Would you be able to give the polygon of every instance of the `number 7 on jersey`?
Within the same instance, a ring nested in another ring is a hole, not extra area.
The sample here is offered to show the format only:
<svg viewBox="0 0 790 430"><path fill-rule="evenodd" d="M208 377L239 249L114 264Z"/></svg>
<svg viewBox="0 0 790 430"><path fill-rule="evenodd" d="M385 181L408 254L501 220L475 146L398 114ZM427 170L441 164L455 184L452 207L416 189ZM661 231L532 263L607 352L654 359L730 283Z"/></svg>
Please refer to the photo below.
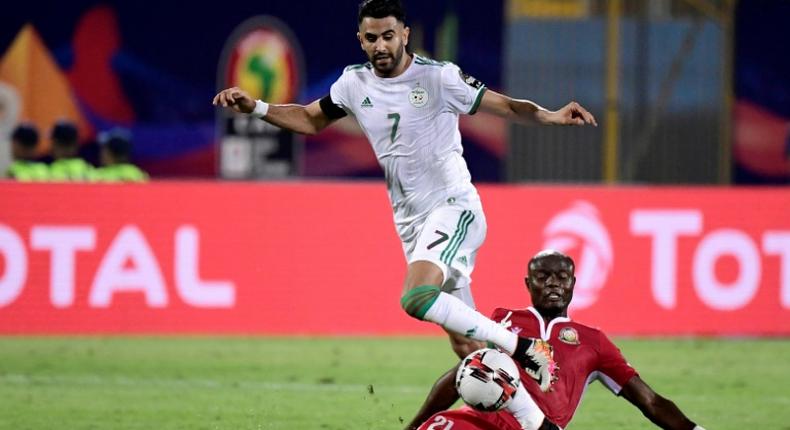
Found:
<svg viewBox="0 0 790 430"><path fill-rule="evenodd" d="M391 132L390 136L391 138L391 143L394 143L400 118L400 115L397 113L391 113L387 115L388 120L389 119L394 119Z"/></svg>

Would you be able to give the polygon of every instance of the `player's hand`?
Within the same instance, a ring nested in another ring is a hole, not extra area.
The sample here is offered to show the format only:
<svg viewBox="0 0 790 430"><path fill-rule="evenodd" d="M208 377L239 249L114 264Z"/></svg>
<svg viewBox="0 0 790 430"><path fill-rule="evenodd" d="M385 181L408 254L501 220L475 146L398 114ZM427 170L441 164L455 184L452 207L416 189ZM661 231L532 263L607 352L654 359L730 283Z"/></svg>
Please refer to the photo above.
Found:
<svg viewBox="0 0 790 430"><path fill-rule="evenodd" d="M555 112L550 112L547 116L550 123L557 125L580 125L590 124L597 127L597 123L593 115L577 102L571 102Z"/></svg>
<svg viewBox="0 0 790 430"><path fill-rule="evenodd" d="M539 384L541 391L546 392L550 390L553 383L557 381L558 375L559 367L553 358L553 349L549 343L540 339L525 338L519 337L517 347L513 357L523 368L525 372Z"/></svg>
<svg viewBox="0 0 790 430"><path fill-rule="evenodd" d="M221 91L214 97L212 105L232 108L234 111L249 114L255 109L255 100L250 97L246 92L237 87L233 87Z"/></svg>

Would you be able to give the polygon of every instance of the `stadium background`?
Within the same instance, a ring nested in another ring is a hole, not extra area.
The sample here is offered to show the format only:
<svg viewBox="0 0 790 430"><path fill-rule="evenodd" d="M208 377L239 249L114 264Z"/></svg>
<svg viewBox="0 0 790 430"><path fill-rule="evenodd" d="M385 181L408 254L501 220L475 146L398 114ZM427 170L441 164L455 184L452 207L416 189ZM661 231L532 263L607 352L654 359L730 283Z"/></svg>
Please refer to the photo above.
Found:
<svg viewBox="0 0 790 430"><path fill-rule="evenodd" d="M471 117L462 122L467 158L477 181L601 181L661 183L787 183L788 58L781 54L786 38L775 30L788 18L788 5L782 1L739 2L723 1L557 1L510 2L440 1L408 6L415 49L430 56L453 60L490 87L533 98L552 107L574 96L592 108L603 126L597 133L575 133L516 129L510 132L502 121ZM78 1L72 2L16 3L4 11L0 40L3 57L1 79L19 88L29 117L31 105L48 105L51 112L40 120L44 129L56 114L80 118L84 143L94 141L96 132L118 124L134 129L136 161L157 177L213 177L218 173L215 110L204 102L212 97L218 84L218 64L223 46L236 27L254 15L276 16L296 37L303 75L296 88L294 100L305 103L322 96L344 66L364 61L354 36L355 3L307 2L309 13L286 2L273 2L264 8L246 1L218 13L212 8L196 8L186 13L180 5ZM308 177L377 176L381 174L362 136L357 131L339 127L308 140L295 174ZM36 91L30 78L35 72L37 88L44 82L54 87ZM617 112L617 125L610 131L607 116ZM41 55L51 57L53 67L36 63ZM612 16L611 4L619 4L619 12ZM326 50L325 40L338 41ZM610 84L612 76L619 78L617 87ZM549 161L562 157L563 165Z"/></svg>
<svg viewBox="0 0 790 430"><path fill-rule="evenodd" d="M209 104L214 92L228 80L228 69L218 65L239 25L263 14L298 45L283 56L295 78L291 101L306 103L324 95L344 66L364 61L354 36L357 2L240 2L230 7L185 7L172 2L19 2L4 7L0 28L0 90L0 97L0 133L7 133L17 119L33 120L43 129L65 116L80 123L83 156L95 162L97 133L117 125L132 129L136 160L155 180L143 185L0 183L0 334L0 376L8 402L0 428L48 428L61 421L68 428L90 428L114 415L112 405L84 408L85 398L71 391L74 386L147 387L153 392L168 384L200 393L219 387L229 397L260 391L299 395L308 383L333 393L360 390L370 402L364 359L392 355L381 336L429 336L395 345L439 356L422 374L409 367L392 372L408 373L403 386L386 379L380 397L393 408L367 404L366 426L394 428L392 419L409 414L450 357L439 329L408 320L396 306L404 269L377 163L359 129L347 122L308 139L287 137L286 169L277 169L265 156L224 172L222 161L232 120ZM576 98L597 115L599 128L549 130L513 127L482 114L462 119L465 154L485 203L490 231L475 272L475 295L482 313L502 304L527 305L521 281L527 256L548 245L568 251L579 263L579 283L572 316L619 336L693 336L694 341L623 341L631 353L669 395L720 427L785 422L787 396L767 388L767 381L785 381L787 360L742 362L742 372L720 377L737 365L715 351L732 350L739 356L785 356L790 328L790 123L788 37L782 30L790 15L787 1L656 1L578 0L449 1L407 2L414 48L434 58L452 60L489 86L554 107ZM234 421L245 428L310 428L308 423L288 420L300 413L276 408ZM772 421L757 413L724 420L716 400L742 393L773 413ZM73 337L73 335L276 335L276 339L207 338L207 346L174 337L170 346L141 338ZM296 376L272 353L331 356L332 367ZM155 416L114 421L116 428L135 428L135 422L183 428L189 417L160 423ZM41 385L67 400L63 407L38 408ZM163 375L123 359L136 354L164 365ZM671 368L664 348L683 352L691 367ZM255 154L259 129L235 141ZM359 428L342 417L327 418L326 428ZM234 427L196 409L191 412L220 428ZM344 375L344 360L360 368L364 377ZM740 343L707 337L772 337ZM193 361L170 357L176 344ZM397 396L386 397L386 383L397 387ZM713 366L708 379L698 376L703 366ZM302 336L342 336L306 342ZM632 415L614 424L642 423ZM230 365L227 350L240 352ZM685 380L701 385L686 392Z"/></svg>

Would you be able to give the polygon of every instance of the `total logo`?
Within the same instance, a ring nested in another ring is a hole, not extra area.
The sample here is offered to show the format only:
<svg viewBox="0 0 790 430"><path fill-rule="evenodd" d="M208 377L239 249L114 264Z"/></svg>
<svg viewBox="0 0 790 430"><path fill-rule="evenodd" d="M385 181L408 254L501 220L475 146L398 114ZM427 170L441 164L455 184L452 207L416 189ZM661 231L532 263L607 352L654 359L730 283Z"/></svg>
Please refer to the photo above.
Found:
<svg viewBox="0 0 790 430"><path fill-rule="evenodd" d="M577 201L569 208L557 214L551 219L543 230L544 240L543 249L554 249L575 257L577 282L574 291L574 297L571 307L577 309L589 307L597 300L599 292L605 285L611 271L613 263L613 252L611 239L605 226L601 221L597 208L588 202L584 201Z"/></svg>
<svg viewBox="0 0 790 430"><path fill-rule="evenodd" d="M0 272L0 308L13 304L23 292L33 271L41 271L42 267L33 266L29 262L30 254L36 252L49 253L49 265L43 269L50 272L49 282L50 304L56 308L69 308L75 305L77 288L76 275L77 270L86 270L79 257L97 250L99 229L93 226L79 225L35 225L31 228L27 247L23 236L10 226L0 224L0 262L5 261L5 270ZM118 232L103 253L90 285L87 301L90 308L109 308L115 295L132 292L142 294L148 307L155 308L166 308L172 301L165 280L162 263L157 258L151 243L142 230L134 225L125 225ZM208 280L200 277L200 236L197 226L183 224L176 229L173 236L172 267L176 297L189 306L199 308L232 308L235 304L236 286L231 280Z"/></svg>
<svg viewBox="0 0 790 430"><path fill-rule="evenodd" d="M630 251L619 258L624 271L633 271L627 276L630 288L647 288L656 306L667 311L679 307L678 293L680 289L690 288L699 302L709 309L720 311L734 311L749 306L764 283L766 260L778 257L779 267L778 304L785 309L790 309L790 231L779 229L759 229L746 225L706 230L704 226L705 214L702 210L675 208L632 208L627 215L627 225L615 227L628 229L618 232L618 245ZM577 280L572 307L578 309L588 308L594 304L607 283L622 282L612 279L614 255L610 232L595 206L587 201L576 201L568 208L558 213L549 220L543 230L544 239L543 247L558 250L575 257ZM716 267L725 264L732 269L732 276L721 276ZM682 240L689 245L681 255L679 244Z"/></svg>

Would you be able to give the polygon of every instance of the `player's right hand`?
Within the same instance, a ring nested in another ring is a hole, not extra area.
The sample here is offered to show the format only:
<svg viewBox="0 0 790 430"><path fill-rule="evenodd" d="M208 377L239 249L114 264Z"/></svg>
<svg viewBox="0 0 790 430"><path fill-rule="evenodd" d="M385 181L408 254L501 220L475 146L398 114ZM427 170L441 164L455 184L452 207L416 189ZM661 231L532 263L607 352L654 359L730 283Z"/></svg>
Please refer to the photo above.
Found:
<svg viewBox="0 0 790 430"><path fill-rule="evenodd" d="M525 372L539 384L541 391L548 392L551 388L551 386L558 378L557 374L559 367L553 358L553 349L549 343L541 339L525 338L519 337L517 347L513 357L523 368Z"/></svg>
<svg viewBox="0 0 790 430"><path fill-rule="evenodd" d="M256 103L246 92L237 87L232 87L221 91L214 97L212 105L232 108L235 111L250 114L254 109Z"/></svg>
<svg viewBox="0 0 790 430"><path fill-rule="evenodd" d="M548 113L549 123L557 125L582 125L589 124L597 127L597 123L593 115L577 102L574 101L567 104L558 110L557 111Z"/></svg>

